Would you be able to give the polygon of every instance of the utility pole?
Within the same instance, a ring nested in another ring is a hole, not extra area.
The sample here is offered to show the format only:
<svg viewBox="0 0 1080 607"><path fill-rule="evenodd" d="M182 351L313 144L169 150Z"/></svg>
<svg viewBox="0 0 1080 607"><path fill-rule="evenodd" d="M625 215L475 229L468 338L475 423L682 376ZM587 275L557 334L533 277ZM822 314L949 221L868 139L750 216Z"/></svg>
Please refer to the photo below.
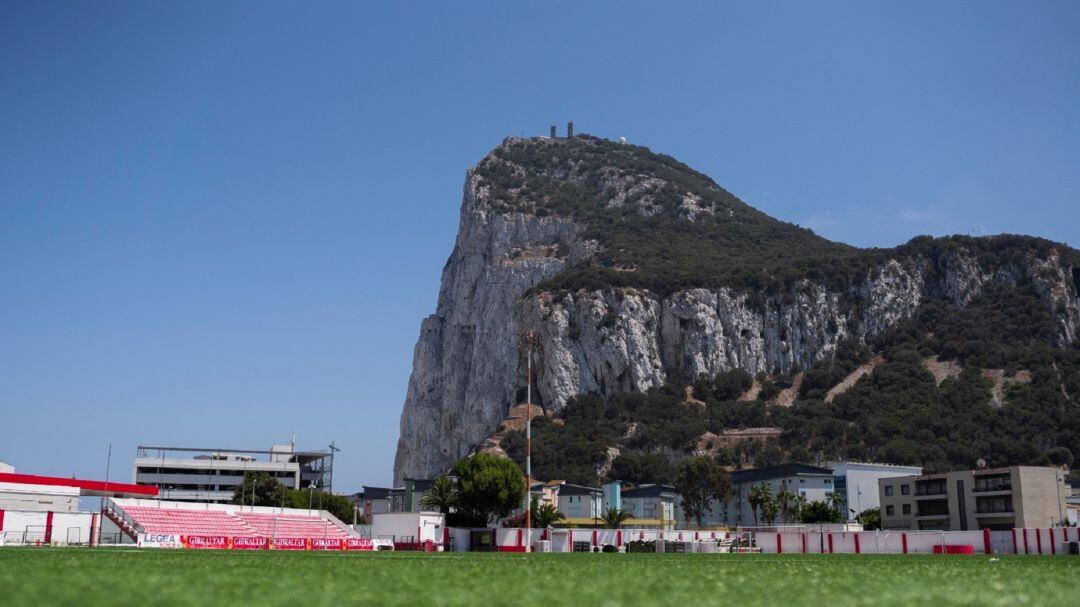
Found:
<svg viewBox="0 0 1080 607"><path fill-rule="evenodd" d="M334 440L333 442L332 440L329 446L330 454L330 467L327 475L328 479L328 485L327 489L329 493L333 494L332 487L332 482L334 462L335 453L341 450L336 448Z"/></svg>

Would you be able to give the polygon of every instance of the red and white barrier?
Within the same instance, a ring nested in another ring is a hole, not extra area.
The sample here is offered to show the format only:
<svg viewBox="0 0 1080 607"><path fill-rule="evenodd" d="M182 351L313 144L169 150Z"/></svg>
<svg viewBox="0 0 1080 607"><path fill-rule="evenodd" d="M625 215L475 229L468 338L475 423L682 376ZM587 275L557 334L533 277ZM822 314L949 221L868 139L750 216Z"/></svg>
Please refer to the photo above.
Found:
<svg viewBox="0 0 1080 607"><path fill-rule="evenodd" d="M1080 542L1080 528L1069 527L1003 530L951 531L911 531L895 530L843 532L788 530L760 531L755 533L755 543L765 553L781 554L804 553L884 554L1022 554L1052 556L1064 553L1062 545L1067 542Z"/></svg>

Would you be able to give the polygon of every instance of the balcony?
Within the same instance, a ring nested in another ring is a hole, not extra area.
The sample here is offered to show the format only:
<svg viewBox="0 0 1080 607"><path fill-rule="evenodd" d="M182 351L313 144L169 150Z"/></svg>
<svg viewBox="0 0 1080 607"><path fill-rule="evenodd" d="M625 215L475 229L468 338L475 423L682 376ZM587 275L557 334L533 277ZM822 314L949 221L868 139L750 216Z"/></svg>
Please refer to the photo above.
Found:
<svg viewBox="0 0 1080 607"><path fill-rule="evenodd" d="M914 518L922 520L937 519L945 519L950 518L950 514L947 512L942 513L918 513Z"/></svg>
<svg viewBox="0 0 1080 607"><path fill-rule="evenodd" d="M1002 517L1015 516L1015 512L1011 509L1007 510L978 510L976 513L976 517Z"/></svg>
<svg viewBox="0 0 1080 607"><path fill-rule="evenodd" d="M916 483L914 495L918 498L921 497L943 497L947 495L947 487L945 481L936 481L934 482Z"/></svg>
<svg viewBox="0 0 1080 607"><path fill-rule="evenodd" d="M977 493L994 492L1012 492L1011 479L1005 479L980 479L976 480L973 492Z"/></svg>

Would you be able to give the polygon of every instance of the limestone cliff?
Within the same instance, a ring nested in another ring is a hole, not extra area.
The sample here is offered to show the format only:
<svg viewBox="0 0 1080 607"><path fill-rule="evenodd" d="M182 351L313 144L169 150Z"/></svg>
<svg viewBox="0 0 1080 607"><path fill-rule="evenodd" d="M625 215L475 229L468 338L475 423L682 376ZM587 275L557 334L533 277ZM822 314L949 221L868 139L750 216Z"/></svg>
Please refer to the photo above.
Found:
<svg viewBox="0 0 1080 607"><path fill-rule="evenodd" d="M509 138L467 174L456 245L444 268L436 313L423 320L403 411L394 470L395 479L436 475L487 437L503 421L525 383L524 357L518 338L524 328L538 331L543 352L538 361L536 400L547 409L559 410L574 394L648 390L675 373L688 378L738 368L751 373L800 370L832 354L843 339L865 340L912 316L926 298L939 298L961 307L989 287L1034 286L1057 319L1059 345L1073 343L1080 329L1076 251L1044 241L1023 238L991 246L983 239L915 242L892 250L862 251L831 242L754 210L688 167L640 148L584 137L571 140ZM817 271L815 263L844 270ZM755 274L759 257L766 280Z"/></svg>

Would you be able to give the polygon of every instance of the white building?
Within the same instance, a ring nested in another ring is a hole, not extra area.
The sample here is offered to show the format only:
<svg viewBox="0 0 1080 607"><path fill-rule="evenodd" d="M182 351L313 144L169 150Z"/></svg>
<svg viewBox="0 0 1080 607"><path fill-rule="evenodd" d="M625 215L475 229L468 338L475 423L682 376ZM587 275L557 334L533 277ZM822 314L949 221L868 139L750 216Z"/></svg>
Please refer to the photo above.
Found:
<svg viewBox="0 0 1080 607"><path fill-rule="evenodd" d="M844 499L842 510L848 520L853 520L861 513L866 510L880 507L878 479L906 476L917 476L922 474L922 467L897 465L839 461L829 462L825 465L833 471L835 489Z"/></svg>
<svg viewBox="0 0 1080 607"><path fill-rule="evenodd" d="M569 483L563 483L558 486L557 498L559 510L565 515L567 524L591 524L601 517L603 510L603 492L601 488L586 487Z"/></svg>
<svg viewBox="0 0 1080 607"><path fill-rule="evenodd" d="M138 485L159 487L161 499L177 501L221 503L231 502L236 488L248 473L266 473L290 489L304 489L311 487L326 491L331 487L331 454L326 451L300 452L290 445L274 445L270 451L139 446L133 466L133 482Z"/></svg>

